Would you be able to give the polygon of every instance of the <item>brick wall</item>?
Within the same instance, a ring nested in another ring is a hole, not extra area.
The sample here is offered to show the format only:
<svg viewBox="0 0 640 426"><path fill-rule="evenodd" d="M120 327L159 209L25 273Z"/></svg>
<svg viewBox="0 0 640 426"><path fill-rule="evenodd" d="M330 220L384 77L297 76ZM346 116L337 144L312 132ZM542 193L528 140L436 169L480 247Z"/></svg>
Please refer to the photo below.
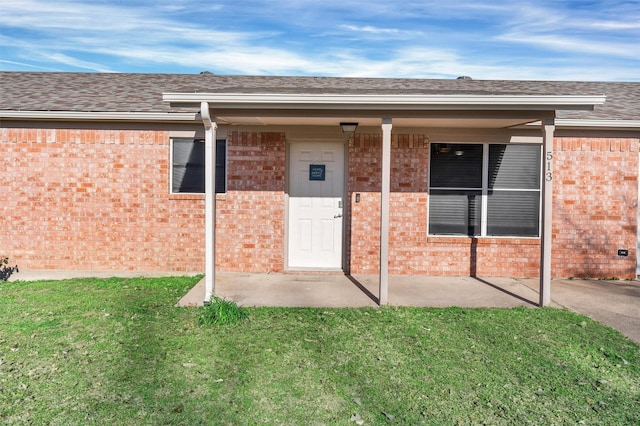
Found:
<svg viewBox="0 0 640 426"><path fill-rule="evenodd" d="M99 130L90 129L2 129L0 135L4 158L0 165L0 182L2 186L3 226L0 235L0 248L22 268L43 269L170 271L204 271L204 195L169 194L169 133L162 131ZM217 269L224 271L283 271L284 258L284 211L285 139L282 133L231 133L228 142L228 193L217 195Z"/></svg>
<svg viewBox="0 0 640 426"><path fill-rule="evenodd" d="M553 275L563 277L634 278L636 273L637 194L638 190L638 139L619 139L559 138L555 140L554 187ZM617 256L617 249L629 249L629 257Z"/></svg>
<svg viewBox="0 0 640 426"><path fill-rule="evenodd" d="M427 233L426 220L427 168L423 165L428 163L428 141L423 135L414 135L392 134L392 148L390 214L390 273L423 273L422 261ZM381 158L381 135L356 134L350 143L349 150L349 195L351 202L351 261L350 265L352 273L375 273L379 266L380 192ZM360 202L355 202L356 194L360 194Z"/></svg>
<svg viewBox="0 0 640 426"><path fill-rule="evenodd" d="M282 272L284 268L284 201L286 151L286 141L284 133L233 132L228 135L228 192L217 197L217 265L220 270L227 271L262 272Z"/></svg>
<svg viewBox="0 0 640 426"><path fill-rule="evenodd" d="M204 197L200 195L169 194L169 133L164 131L103 130L93 129L0 129L0 143L4 158L0 163L1 202L3 219L0 241L1 255L7 255L23 268L165 271L204 271ZM610 277L631 278L635 276L638 173L638 139L556 138L555 148L553 276L560 277ZM539 239L427 237L428 179L428 138L422 135L392 134L390 272L394 274L538 276ZM217 269L223 271L279 272L284 270L286 143L284 132L233 132L228 135L228 192L217 196ZM378 273L381 135L356 134L349 144L348 242L346 248L352 273ZM616 256L619 248L629 249L629 257Z"/></svg>
<svg viewBox="0 0 640 426"><path fill-rule="evenodd" d="M555 158L553 256L552 274L556 277L608 277L635 278L635 258L637 209L638 139L559 139L555 141L557 154ZM428 183L428 139L422 136L394 134L392 138L390 253L390 273L452 276L461 275L534 277L539 275L540 244L538 239L498 238L427 237ZM357 134L350 144L349 195L351 202L350 267L351 273L377 273L379 258L379 228L381 136ZM617 257L617 248L629 249L629 257ZM361 197L360 203L354 202L357 192Z"/></svg>
<svg viewBox="0 0 640 426"><path fill-rule="evenodd" d="M153 131L74 129L4 129L0 131L0 143L3 155L0 167L1 204L3 221L0 236L0 246L4 255L10 256L21 268L48 269L170 271L203 271L204 207L203 197L169 196L169 139L167 131Z"/></svg>

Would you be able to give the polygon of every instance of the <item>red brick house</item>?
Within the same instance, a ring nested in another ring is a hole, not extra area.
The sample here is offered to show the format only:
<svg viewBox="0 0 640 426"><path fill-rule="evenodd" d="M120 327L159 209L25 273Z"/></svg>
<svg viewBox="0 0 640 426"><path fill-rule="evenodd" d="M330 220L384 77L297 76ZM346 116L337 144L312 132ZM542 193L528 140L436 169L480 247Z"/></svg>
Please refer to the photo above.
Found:
<svg viewBox="0 0 640 426"><path fill-rule="evenodd" d="M636 277L638 225L638 157L640 133L640 83L381 79L191 75L2 72L0 76L0 175L3 224L0 233L1 251L25 269L123 270L207 272L207 298L212 294L215 271L278 272L305 270L380 274L381 302L385 303L387 274L459 275L541 277L541 304L548 300L549 277Z"/></svg>

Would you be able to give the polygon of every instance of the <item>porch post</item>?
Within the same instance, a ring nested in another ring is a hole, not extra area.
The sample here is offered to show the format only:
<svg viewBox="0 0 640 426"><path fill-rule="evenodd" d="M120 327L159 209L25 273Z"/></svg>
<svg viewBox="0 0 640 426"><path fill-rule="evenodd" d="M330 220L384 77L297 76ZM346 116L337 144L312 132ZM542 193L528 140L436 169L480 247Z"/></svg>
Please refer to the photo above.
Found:
<svg viewBox="0 0 640 426"><path fill-rule="evenodd" d="M382 160L381 164L382 174L381 192L380 239L379 295L379 305L383 305L387 304L388 294L388 278L389 256L389 227L390 205L390 169L392 118L382 118Z"/></svg>
<svg viewBox="0 0 640 426"><path fill-rule="evenodd" d="M552 248L552 221L553 171L553 145L555 126L555 122L553 118L542 120L543 152L543 156L542 177L543 181L542 190L542 204L541 209L542 213L541 230L540 267L539 302L539 306L543 307L549 305L551 301L551 270Z"/></svg>
<svg viewBox="0 0 640 426"><path fill-rule="evenodd" d="M216 185L215 178L216 151L215 147L217 124L210 116L209 107L208 102L201 102L201 115L205 130L205 292L204 303L210 302L215 288L215 217L216 210L215 199L215 189Z"/></svg>

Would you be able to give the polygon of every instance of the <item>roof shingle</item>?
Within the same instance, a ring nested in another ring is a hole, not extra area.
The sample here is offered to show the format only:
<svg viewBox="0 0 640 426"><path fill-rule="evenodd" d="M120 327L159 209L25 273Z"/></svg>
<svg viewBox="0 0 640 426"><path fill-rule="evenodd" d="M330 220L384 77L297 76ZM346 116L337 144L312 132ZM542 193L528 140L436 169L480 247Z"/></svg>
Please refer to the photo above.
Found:
<svg viewBox="0 0 640 426"><path fill-rule="evenodd" d="M197 93L201 92L218 93L359 94L489 95L607 95L606 103L591 111L558 111L558 118L624 120L638 120L640 116L640 83L544 81L410 79L252 76L226 76L207 73L199 74L137 74L91 73L5 72L0 72L0 110L94 112L176 112L185 110L172 107L162 100L162 92Z"/></svg>

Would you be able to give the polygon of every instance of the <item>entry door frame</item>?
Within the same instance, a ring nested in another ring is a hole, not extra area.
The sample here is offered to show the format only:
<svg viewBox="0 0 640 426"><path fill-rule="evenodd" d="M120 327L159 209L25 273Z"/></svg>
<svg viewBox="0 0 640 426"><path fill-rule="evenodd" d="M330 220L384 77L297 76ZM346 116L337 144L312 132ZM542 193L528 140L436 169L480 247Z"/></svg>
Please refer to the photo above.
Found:
<svg viewBox="0 0 640 426"><path fill-rule="evenodd" d="M350 222L350 205L348 189L348 185L349 177L348 173L349 167L349 158L348 154L349 140L347 139L327 137L318 137L316 138L293 138L287 140L286 149L286 162L284 207L285 213L284 264L285 271L316 271L320 272L329 270L325 268L311 268L289 267L289 260L290 212L289 213L290 199L291 159L291 145L298 143L340 143L343 147L343 166L344 170L343 177L343 197L342 237L342 260L340 269L328 269L332 271L341 271L348 274L348 254L349 250L348 244L347 232Z"/></svg>

